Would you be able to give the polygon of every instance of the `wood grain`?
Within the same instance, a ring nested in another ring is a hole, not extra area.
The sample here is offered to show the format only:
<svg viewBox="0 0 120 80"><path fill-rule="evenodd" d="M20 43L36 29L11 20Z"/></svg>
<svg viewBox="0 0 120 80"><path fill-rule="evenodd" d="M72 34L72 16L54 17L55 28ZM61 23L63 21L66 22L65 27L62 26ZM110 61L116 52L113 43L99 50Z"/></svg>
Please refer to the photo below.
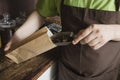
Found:
<svg viewBox="0 0 120 80"><path fill-rule="evenodd" d="M51 64L52 65L56 60L56 56L57 58L55 50L52 50L48 52L40 55L29 60L20 64L16 64L5 57L2 56L0 59L1 59L0 62L0 80L31 80L36 74L41 73L41 74L47 70Z"/></svg>

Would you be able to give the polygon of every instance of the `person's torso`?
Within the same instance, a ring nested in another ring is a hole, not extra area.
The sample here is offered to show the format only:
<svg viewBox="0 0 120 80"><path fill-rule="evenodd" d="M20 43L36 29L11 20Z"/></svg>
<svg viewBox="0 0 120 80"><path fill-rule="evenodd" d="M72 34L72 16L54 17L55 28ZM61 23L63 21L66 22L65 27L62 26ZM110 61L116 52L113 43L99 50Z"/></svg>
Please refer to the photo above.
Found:
<svg viewBox="0 0 120 80"><path fill-rule="evenodd" d="M120 24L120 12L118 11L116 11L116 7L115 0L64 0L64 2L62 6L61 7L61 19L63 31L71 31L75 33L76 34L81 30L86 28L93 24L105 24L103 25L112 24ZM87 45L80 45L82 44L72 45L73 44L66 46L62 47L61 50L62 57L61 59L64 63L68 64L68 62L70 67L75 70L75 72L79 73L80 67L80 57L83 55L88 56L86 55L93 54L109 54L109 53L113 54L120 53L120 42L113 42L111 41L109 42L99 49L98 50L94 50L90 47ZM78 62L76 65L75 63L78 61ZM91 56L92 58L92 55Z"/></svg>
<svg viewBox="0 0 120 80"><path fill-rule="evenodd" d="M111 11L116 11L115 4L115 0L64 0L64 5L66 5L74 7L85 8L98 10ZM59 13L60 13L61 0L54 0Z"/></svg>

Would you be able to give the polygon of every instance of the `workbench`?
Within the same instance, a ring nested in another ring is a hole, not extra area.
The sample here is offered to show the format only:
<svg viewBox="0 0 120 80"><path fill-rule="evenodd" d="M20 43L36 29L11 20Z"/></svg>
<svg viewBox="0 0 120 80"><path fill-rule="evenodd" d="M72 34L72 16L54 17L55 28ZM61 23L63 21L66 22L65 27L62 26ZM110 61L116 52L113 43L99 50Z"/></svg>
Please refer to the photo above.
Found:
<svg viewBox="0 0 120 80"><path fill-rule="evenodd" d="M51 50L45 53L31 59L25 62L18 64L17 64L12 61L8 59L4 56L0 56L0 80L37 80L47 69L55 63L57 62L56 57L57 59L57 54L55 53L55 49L54 49L52 50Z"/></svg>

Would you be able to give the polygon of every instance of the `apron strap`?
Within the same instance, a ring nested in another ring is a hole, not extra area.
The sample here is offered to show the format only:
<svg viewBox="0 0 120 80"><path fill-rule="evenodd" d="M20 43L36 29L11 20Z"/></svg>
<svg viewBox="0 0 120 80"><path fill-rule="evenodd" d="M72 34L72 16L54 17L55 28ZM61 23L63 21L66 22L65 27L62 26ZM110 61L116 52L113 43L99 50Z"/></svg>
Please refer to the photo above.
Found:
<svg viewBox="0 0 120 80"><path fill-rule="evenodd" d="M64 3L64 0L61 0L61 4L60 11L61 9L61 14L62 16L62 11Z"/></svg>
<svg viewBox="0 0 120 80"><path fill-rule="evenodd" d="M120 5L120 0L115 0L116 11L119 11Z"/></svg>
<svg viewBox="0 0 120 80"><path fill-rule="evenodd" d="M61 5L65 4L64 3L64 0L61 0Z"/></svg>

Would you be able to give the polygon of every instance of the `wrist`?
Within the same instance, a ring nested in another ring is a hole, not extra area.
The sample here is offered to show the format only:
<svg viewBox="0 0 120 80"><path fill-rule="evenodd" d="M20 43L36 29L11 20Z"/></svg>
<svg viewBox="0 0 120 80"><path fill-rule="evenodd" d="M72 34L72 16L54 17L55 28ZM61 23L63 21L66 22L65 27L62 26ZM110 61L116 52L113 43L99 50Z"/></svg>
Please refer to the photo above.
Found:
<svg viewBox="0 0 120 80"><path fill-rule="evenodd" d="M120 25L112 25L112 39L110 40L116 41L120 41Z"/></svg>

